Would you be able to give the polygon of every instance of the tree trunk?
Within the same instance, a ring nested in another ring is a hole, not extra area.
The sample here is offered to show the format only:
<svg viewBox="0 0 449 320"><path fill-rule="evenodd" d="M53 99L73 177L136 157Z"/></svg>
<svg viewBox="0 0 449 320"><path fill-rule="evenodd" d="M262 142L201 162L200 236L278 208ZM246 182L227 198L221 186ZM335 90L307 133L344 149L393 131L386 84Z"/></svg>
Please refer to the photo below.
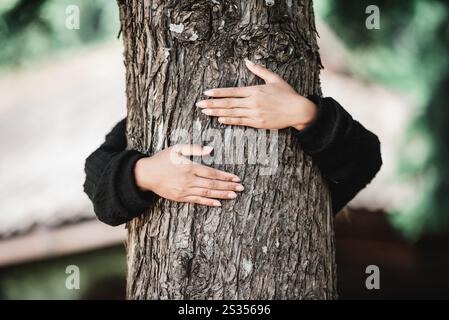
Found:
<svg viewBox="0 0 449 320"><path fill-rule="evenodd" d="M198 111L194 103L204 98L201 93L208 88L261 84L245 67L244 58L263 64L279 74L303 95L321 94L319 76L321 66L316 39L312 0L280 1L246 0L120 0L119 4L125 51L128 111L128 125L127 130L129 147L150 154L180 142L211 144L216 147L211 166L237 174L245 186L245 191L234 201L222 201L222 208L211 208L160 200L155 207L128 224L128 273L127 296L132 299L336 299L336 270L334 260L333 220L328 191L317 168L309 157L304 155L297 139L290 130L270 131L234 127L230 130ZM244 161L237 161L240 154Z"/></svg>

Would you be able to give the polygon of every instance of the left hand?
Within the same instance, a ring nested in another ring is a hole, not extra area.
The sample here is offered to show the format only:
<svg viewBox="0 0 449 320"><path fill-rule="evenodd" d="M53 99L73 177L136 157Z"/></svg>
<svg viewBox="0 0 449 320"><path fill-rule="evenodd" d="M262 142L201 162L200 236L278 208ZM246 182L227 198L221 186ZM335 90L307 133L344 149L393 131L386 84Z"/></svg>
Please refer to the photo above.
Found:
<svg viewBox="0 0 449 320"><path fill-rule="evenodd" d="M200 101L196 104L201 109L203 113L210 116L218 117L218 121L223 124L232 125L245 126L262 129L282 129L290 127L294 127L298 130L302 130L308 126L315 118L317 111L316 105L311 101L297 93L291 86L278 75L264 67L245 59L246 66L250 71L264 80L266 84L257 86L230 88L220 88L208 90L203 94L217 99L211 99Z"/></svg>

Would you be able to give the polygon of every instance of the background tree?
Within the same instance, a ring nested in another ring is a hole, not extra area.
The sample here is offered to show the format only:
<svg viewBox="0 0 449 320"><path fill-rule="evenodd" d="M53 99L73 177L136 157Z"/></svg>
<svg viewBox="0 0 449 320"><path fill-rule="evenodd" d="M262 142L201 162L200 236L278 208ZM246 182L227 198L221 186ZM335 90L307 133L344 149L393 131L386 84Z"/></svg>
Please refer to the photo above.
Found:
<svg viewBox="0 0 449 320"><path fill-rule="evenodd" d="M324 19L338 35L350 46L352 54L352 70L356 75L380 82L392 88L404 91L423 107L423 111L406 134L406 144L401 152L405 157L400 165L401 175L420 190L416 201L406 204L395 214L391 215L393 223L406 235L411 239L417 239L425 233L447 231L449 227L449 204L447 197L449 190L449 143L448 118L445 113L449 94L447 88L449 76L449 64L446 58L449 54L449 2L445 0L416 0L403 2L384 0L323 0L328 6ZM370 30L363 28L367 15L364 10L373 3L380 8L381 30Z"/></svg>
<svg viewBox="0 0 449 320"><path fill-rule="evenodd" d="M128 297L132 299L203 299L207 298L244 299L328 299L336 297L332 218L329 195L316 166L299 148L299 143L289 130L281 130L275 147L279 153L279 167L274 175L261 175L260 165L215 165L220 169L233 172L242 178L246 191L236 201L224 202L222 208L209 208L160 200L154 208L128 224ZM225 129L217 121L201 114L194 105L208 88L253 85L259 81L249 74L243 63L244 57L262 63L282 76L303 95L320 94L319 70L321 66L316 39L312 0L286 1L216 1L194 0L187 1L119 0L122 34L124 40L128 106L128 138L130 147L151 154L172 145L171 134L177 129L185 129L193 133L194 122L198 120L203 131L212 128ZM245 134L251 134L255 129L245 128Z"/></svg>

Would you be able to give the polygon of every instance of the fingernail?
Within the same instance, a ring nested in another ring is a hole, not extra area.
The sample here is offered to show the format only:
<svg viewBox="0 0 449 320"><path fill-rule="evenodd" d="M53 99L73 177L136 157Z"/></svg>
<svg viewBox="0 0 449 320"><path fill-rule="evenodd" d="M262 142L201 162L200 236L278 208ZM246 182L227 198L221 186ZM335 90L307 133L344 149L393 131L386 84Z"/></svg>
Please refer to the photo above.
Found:
<svg viewBox="0 0 449 320"><path fill-rule="evenodd" d="M213 95L213 90L211 89L209 90L207 90L203 92L204 95L211 96Z"/></svg>
<svg viewBox="0 0 449 320"><path fill-rule="evenodd" d="M197 102L196 105L197 107L202 108L206 108L207 106L206 102L204 101L199 101L201 102Z"/></svg>
<svg viewBox="0 0 449 320"><path fill-rule="evenodd" d="M204 152L208 153L212 152L213 148L214 147L208 146L203 146L203 148L202 148Z"/></svg>
<svg viewBox="0 0 449 320"><path fill-rule="evenodd" d="M244 189L245 188L241 185L239 185L236 187L236 191L243 191Z"/></svg>
<svg viewBox="0 0 449 320"><path fill-rule="evenodd" d="M240 182L241 181L239 177L235 177L231 179L233 180L231 181L236 182Z"/></svg>
<svg viewBox="0 0 449 320"><path fill-rule="evenodd" d="M208 109L205 109L201 110L202 113L207 115L211 115L210 114L211 111Z"/></svg>
<svg viewBox="0 0 449 320"><path fill-rule="evenodd" d="M237 196L237 194L233 192L229 193L228 192L228 197L231 199L235 199Z"/></svg>
<svg viewBox="0 0 449 320"><path fill-rule="evenodd" d="M244 60L247 65L251 66L255 66L256 64L248 59L246 57Z"/></svg>
<svg viewBox="0 0 449 320"><path fill-rule="evenodd" d="M215 201L214 204L214 206L219 207L221 207L221 203L219 201Z"/></svg>

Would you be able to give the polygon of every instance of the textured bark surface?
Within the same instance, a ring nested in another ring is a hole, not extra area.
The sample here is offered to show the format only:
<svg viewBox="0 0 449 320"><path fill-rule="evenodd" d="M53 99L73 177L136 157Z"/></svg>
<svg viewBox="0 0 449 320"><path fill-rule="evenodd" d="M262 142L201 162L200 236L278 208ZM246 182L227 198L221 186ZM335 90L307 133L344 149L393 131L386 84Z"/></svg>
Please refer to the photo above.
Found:
<svg viewBox="0 0 449 320"><path fill-rule="evenodd" d="M271 176L261 172L262 164L212 164L217 168L232 172L241 177L246 191L234 201L223 201L222 208L209 208L160 200L154 208L128 224L128 275L127 294L130 299L330 299L336 298L336 273L334 260L333 225L329 195L317 168L301 150L296 137L292 136L290 130L282 130L271 144L270 156L275 157L278 152L277 169ZM171 134L178 129L184 129L193 134L199 130L194 127L199 126L202 133L211 128L226 129L216 121L202 114L193 104L203 98L202 93L207 88L254 85L260 83L244 66L244 57L263 64L280 74L302 94L321 93L319 80L320 62L311 0L281 1L246 0L194 0L190 1L144 0L121 0L119 4L125 50L124 54L127 73L128 123L129 147L151 154L179 142L171 140ZM239 146L248 157L252 152L248 146ZM256 130L245 128L244 134L261 133ZM214 146L228 148L224 140ZM197 133L192 142L199 138Z"/></svg>

